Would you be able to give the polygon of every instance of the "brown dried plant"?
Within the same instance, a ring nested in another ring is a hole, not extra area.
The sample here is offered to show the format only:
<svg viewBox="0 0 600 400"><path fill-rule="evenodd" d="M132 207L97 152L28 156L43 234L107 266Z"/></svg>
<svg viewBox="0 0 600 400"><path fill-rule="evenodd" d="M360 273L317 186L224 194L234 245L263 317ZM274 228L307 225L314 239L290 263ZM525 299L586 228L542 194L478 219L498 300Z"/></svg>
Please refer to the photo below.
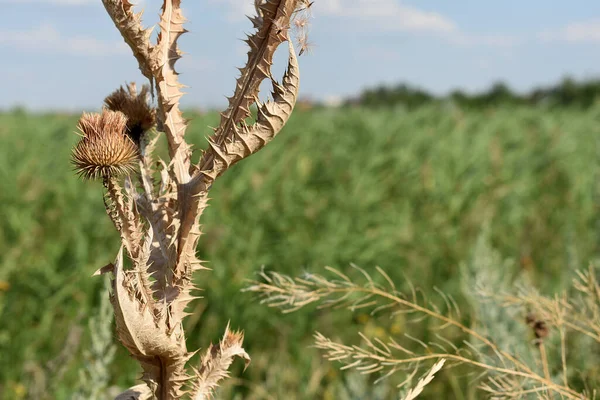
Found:
<svg viewBox="0 0 600 400"><path fill-rule="evenodd" d="M278 134L289 118L296 102L299 86L299 70L294 48L289 37L293 21L306 5L304 0L255 0L257 15L250 18L256 31L245 39L250 48L246 64L242 69L228 106L221 114L220 124L208 139L209 145L195 162L190 145L184 140L188 122L182 115L179 102L183 94L174 65L181 56L176 40L185 32L180 0L163 0L157 42L150 42L151 30L142 26L142 13L135 13L130 0L102 0L106 10L137 60L141 73L151 82L138 93L134 84L119 89L104 100L105 107L100 114L84 114L78 124L83 136L73 152L73 162L78 173L85 178L102 178L106 190L105 201L107 213L120 233L122 244L115 261L100 269L98 273L111 272L114 276L111 298L114 311L118 338L143 368L143 384L130 389L119 397L123 399L155 398L162 400L188 398L197 400L211 398L220 381L227 376L230 364L237 356L249 362L250 358L242 346L243 334L226 329L220 344L208 348L195 367L187 364L196 351L188 351L182 322L195 288L193 281L194 272L205 268L196 253L196 245L201 234L199 218L207 205L209 190L216 179L234 164L260 150ZM288 65L281 84L270 75L273 56L279 45L287 41L289 48ZM170 160L166 162L152 156L158 136L162 133L166 136ZM266 78L273 82L272 100L262 103L258 101L259 87ZM253 123L248 122L253 105L258 115ZM150 93L156 96L157 108L150 104ZM125 267L123 248L132 266Z"/></svg>

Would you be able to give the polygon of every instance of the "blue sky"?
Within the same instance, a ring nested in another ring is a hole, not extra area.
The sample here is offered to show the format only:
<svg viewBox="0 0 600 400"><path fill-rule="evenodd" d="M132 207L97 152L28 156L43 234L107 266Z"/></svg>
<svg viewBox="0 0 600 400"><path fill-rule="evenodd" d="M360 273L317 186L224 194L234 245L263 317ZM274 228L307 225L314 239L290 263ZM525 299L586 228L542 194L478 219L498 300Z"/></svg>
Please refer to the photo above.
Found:
<svg viewBox="0 0 600 400"><path fill-rule="evenodd" d="M567 74L576 78L600 77L600 0L551 1L545 0L315 0L310 36L315 45L310 55L300 57L302 77L301 90L302 97L324 100L357 94L362 89L384 83L409 82L439 94L456 88L472 91L484 89L496 80L503 80L516 90L526 90L533 86L554 83ZM131 80L143 82L135 61L105 12L100 0L0 0L2 19L0 26L0 73L4 80L0 95L0 110L20 104L35 110L51 109L79 110L97 108L106 94L119 85ZM178 64L182 82L189 87L183 101L186 106L212 107L225 105L224 97L233 91L236 68L245 62L245 44L239 40L252 26L243 15L252 11L252 0L182 0L190 32L181 38L180 47L188 54ZM148 26L156 23L161 0L143 0L138 7L145 9L145 20Z"/></svg>

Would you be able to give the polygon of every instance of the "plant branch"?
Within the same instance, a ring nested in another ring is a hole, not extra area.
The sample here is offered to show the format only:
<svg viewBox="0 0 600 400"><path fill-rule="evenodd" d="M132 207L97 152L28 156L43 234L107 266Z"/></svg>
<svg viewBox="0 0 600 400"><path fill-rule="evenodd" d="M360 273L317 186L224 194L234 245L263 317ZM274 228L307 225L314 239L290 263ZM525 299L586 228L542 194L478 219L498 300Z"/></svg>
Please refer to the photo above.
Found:
<svg viewBox="0 0 600 400"><path fill-rule="evenodd" d="M132 50L134 55L138 62L140 70L145 77L152 81L153 79L152 69L153 64L151 54L154 48L150 43L150 37L152 29L144 29L141 23L142 13L134 13L132 4L127 0L102 0L106 10L125 41Z"/></svg>
<svg viewBox="0 0 600 400"><path fill-rule="evenodd" d="M178 183L185 183L189 180L190 150L184 139L187 124L178 105L183 94L181 90L183 86L178 79L178 74L174 68L175 62L181 58L181 53L177 46L177 41L182 34L187 32L183 26L185 19L180 8L181 0L163 0L162 14L159 25L160 29L157 44L153 49L152 56L154 63L152 70L156 85L158 97L159 119L164 129L169 145L169 152Z"/></svg>
<svg viewBox="0 0 600 400"><path fill-rule="evenodd" d="M456 354L450 352L421 355L416 355L392 340L389 344L378 341L378 346L363 336L367 343L369 350L356 346L347 346L333 342L320 334L316 335L317 347L328 351L327 357L332 360L347 360L347 364L344 368L356 368L365 373L380 371L384 369L390 370L386 376L396 371L398 366L433 359L445 358L479 367L485 370L499 373L507 376L525 378L543 387L572 399L583 399L583 395L571 389L566 385L562 386L552 382L546 367L543 377L516 357L500 348L491 340L454 319L441 313L435 305L423 306L417 303L416 298L406 299L397 291L388 276L380 271L390 286L385 288L376 284L364 270L358 269L368 281L363 285L357 284L344 274L328 267L328 270L336 275L336 279L330 279L314 274L308 274L302 278L292 278L275 273L261 274L267 282L255 282L245 290L258 293L267 305L293 311L313 303L320 303L320 307L342 307L354 310L366 307L374 308L374 312L396 306L403 312L416 312L442 322L440 330L451 325L480 342L498 358L503 366L497 366L491 363L481 362L471 356L465 357L453 346ZM392 348L408 354L408 358L393 358L391 352ZM480 353L479 349L471 345L469 349ZM419 341L424 346L430 351L430 347Z"/></svg>

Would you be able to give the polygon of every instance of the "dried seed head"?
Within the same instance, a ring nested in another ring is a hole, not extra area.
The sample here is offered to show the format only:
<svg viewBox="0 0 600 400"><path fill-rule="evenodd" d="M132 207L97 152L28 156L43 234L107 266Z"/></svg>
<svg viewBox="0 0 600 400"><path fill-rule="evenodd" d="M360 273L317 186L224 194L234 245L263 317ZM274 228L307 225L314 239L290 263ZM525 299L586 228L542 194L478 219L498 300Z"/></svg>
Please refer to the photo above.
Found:
<svg viewBox="0 0 600 400"><path fill-rule="evenodd" d="M534 313L531 312L526 315L526 322L531 328L534 334L536 339L536 343L539 344L549 335L549 328L545 321L538 318Z"/></svg>
<svg viewBox="0 0 600 400"><path fill-rule="evenodd" d="M308 18L299 18L294 20L294 24L295 28L299 30L303 30L307 28L309 22Z"/></svg>
<svg viewBox="0 0 600 400"><path fill-rule="evenodd" d="M547 337L549 333L549 329L545 321L538 320L533 326L533 328L536 339L541 340L542 340Z"/></svg>
<svg viewBox="0 0 600 400"><path fill-rule="evenodd" d="M298 47L300 48L299 54L300 56L305 53L310 53L315 45L313 43L309 41L307 32L303 32L299 34L298 35L297 39L298 43Z"/></svg>
<svg viewBox="0 0 600 400"><path fill-rule="evenodd" d="M136 84L132 82L128 85L127 89L121 87L105 98L104 103L109 110L122 112L127 118L127 134L133 139L135 143L139 143L140 138L150 129L154 126L156 118L156 112L150 105L148 101L150 87L147 85L143 85L139 95L137 92Z"/></svg>
<svg viewBox="0 0 600 400"><path fill-rule="evenodd" d="M82 134L82 138L72 151L72 161L78 174L85 179L105 178L131 172L135 168L138 156L138 147L126 133L127 118L123 113L105 110L101 114L93 113L84 113L78 122L78 128Z"/></svg>
<svg viewBox="0 0 600 400"><path fill-rule="evenodd" d="M310 52L313 46L313 44L308 40L309 24L311 17L311 12L314 1L308 0L300 0L298 8L295 10L293 18L293 25L298 46L300 48L299 55Z"/></svg>

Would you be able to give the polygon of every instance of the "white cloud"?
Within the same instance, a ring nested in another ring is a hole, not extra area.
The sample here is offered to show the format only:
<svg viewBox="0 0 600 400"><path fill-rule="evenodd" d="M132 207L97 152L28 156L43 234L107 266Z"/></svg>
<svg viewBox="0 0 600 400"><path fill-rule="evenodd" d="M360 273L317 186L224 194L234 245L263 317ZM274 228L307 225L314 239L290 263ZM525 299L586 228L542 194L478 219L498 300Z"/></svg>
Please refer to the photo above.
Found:
<svg viewBox="0 0 600 400"><path fill-rule="evenodd" d="M518 38L508 35L476 35L464 32L453 20L439 13L424 10L411 6L402 4L402 0L327 0L314 5L315 13L336 18L352 19L354 21L347 25L353 29L360 29L376 31L403 31L418 34L434 34L454 45L465 46L511 47L521 42Z"/></svg>
<svg viewBox="0 0 600 400"><path fill-rule="evenodd" d="M247 16L252 16L256 14L253 0L209 0L209 4L210 3L223 6L227 8L227 19L232 22L243 20Z"/></svg>
<svg viewBox="0 0 600 400"><path fill-rule="evenodd" d="M50 25L43 25L33 30L25 31L0 31L0 46L4 45L19 49L38 51L51 51L59 53L76 55L97 56L101 56L127 53L128 49L124 42L117 43L100 41L94 38L78 36L63 36L58 32L56 28Z"/></svg>
<svg viewBox="0 0 600 400"><path fill-rule="evenodd" d="M445 37L445 39L454 44L462 46L476 46L499 47L503 47L507 48L515 46L521 43L522 39L515 36L509 35L495 34L477 35L460 32L454 32L453 34Z"/></svg>
<svg viewBox="0 0 600 400"><path fill-rule="evenodd" d="M546 31L542 32L537 36L544 41L563 41L576 43L579 42L600 42L600 19L586 21L574 22L565 26L561 29L554 31Z"/></svg>
<svg viewBox="0 0 600 400"><path fill-rule="evenodd" d="M315 13L338 17L350 18L361 21L374 23L378 29L421 32L432 32L443 33L456 32L458 28L455 23L451 20L438 13L425 11L419 9L415 7L404 5L400 2L396 0L329 0L318 3L315 7Z"/></svg>

